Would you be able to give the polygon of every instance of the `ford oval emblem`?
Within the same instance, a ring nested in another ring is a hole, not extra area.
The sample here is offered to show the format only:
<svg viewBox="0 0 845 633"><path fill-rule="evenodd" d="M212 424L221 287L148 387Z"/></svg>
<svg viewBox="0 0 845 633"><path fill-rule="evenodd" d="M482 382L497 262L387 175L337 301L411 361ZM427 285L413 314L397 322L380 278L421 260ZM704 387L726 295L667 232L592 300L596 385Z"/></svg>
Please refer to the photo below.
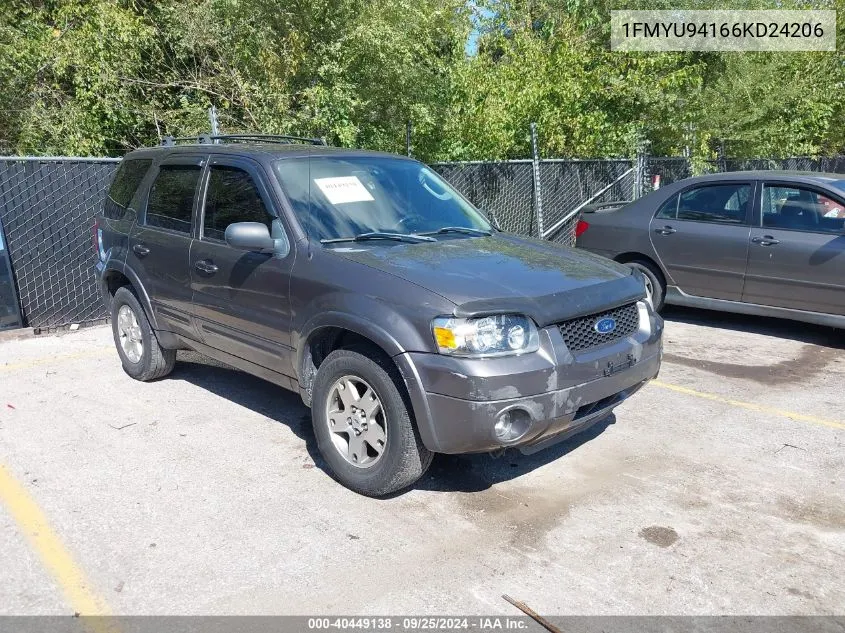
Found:
<svg viewBox="0 0 845 633"><path fill-rule="evenodd" d="M615 319L609 317L605 317L596 321L593 327L595 331L601 334L608 334L613 332L616 328L616 323Z"/></svg>

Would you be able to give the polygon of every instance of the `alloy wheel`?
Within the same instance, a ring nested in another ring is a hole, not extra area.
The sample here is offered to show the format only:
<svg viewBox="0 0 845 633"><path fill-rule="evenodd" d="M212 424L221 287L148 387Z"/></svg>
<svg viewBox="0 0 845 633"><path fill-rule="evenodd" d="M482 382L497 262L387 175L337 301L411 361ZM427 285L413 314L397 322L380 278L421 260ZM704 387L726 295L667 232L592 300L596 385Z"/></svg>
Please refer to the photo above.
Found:
<svg viewBox="0 0 845 633"><path fill-rule="evenodd" d="M377 393L365 380L353 375L348 375L340 378L334 383L329 391L326 404L326 419L334 447L347 462L358 468L369 468L376 464L384 454L387 437L387 420L383 405Z"/></svg>
<svg viewBox="0 0 845 633"><path fill-rule="evenodd" d="M119 342L124 353L128 360L133 363L138 363L141 359L144 351L141 330L137 316L130 306L124 304L119 309L117 317L117 322L119 338Z"/></svg>

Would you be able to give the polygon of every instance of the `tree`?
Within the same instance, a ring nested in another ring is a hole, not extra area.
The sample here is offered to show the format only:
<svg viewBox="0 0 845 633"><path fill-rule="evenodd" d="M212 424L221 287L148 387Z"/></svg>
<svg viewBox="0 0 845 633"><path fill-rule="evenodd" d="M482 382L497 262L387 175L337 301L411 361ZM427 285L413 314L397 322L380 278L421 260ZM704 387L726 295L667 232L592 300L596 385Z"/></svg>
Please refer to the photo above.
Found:
<svg viewBox="0 0 845 633"><path fill-rule="evenodd" d="M340 0L23 0L6 0L0 22L0 152L117 155L131 148L157 142L161 134L190 135L208 131L207 108L217 106L223 130L321 136L333 144L394 151L403 150L405 121L413 120L415 155L428 160L529 157L529 123L538 122L543 155L563 157L629 156L647 139L654 154L677 155L688 148L696 158L710 158L721 144L734 156L834 153L845 151L845 62L841 53L620 53L609 50L609 0ZM628 8L673 8L675 0L635 0ZM845 0L813 0L808 6L845 10ZM471 30L480 30L476 55L463 52ZM766 8L765 0L737 0L742 8ZM695 0L695 8L722 8L718 0ZM839 43L845 42L845 21L839 20Z"/></svg>
<svg viewBox="0 0 845 633"><path fill-rule="evenodd" d="M487 8L488 17L476 56L462 61L454 71L452 103L453 123L445 153L454 158L528 156L528 121L538 121L543 154L551 156L604 156L632 154L641 138L660 138L666 147L676 150L683 116L676 107L678 99L700 88L702 63L694 54L674 53L648 54L620 54L609 51L608 30L592 26L596 21L592 13L582 19L577 12L552 2L495 2Z"/></svg>
<svg viewBox="0 0 845 633"><path fill-rule="evenodd" d="M116 153L156 141L160 134L194 134L208 130L207 107L216 104L225 131L255 131L326 136L332 143L396 150L403 145L405 120L411 117L422 134L439 131L447 104L448 66L461 51L470 26L460 0L375 0L295 0L282 6L269 0L166 0L159 2L104 0L66 0L40 3L16 2L0 19L0 80L7 88L0 99L0 134L10 148L18 152L99 154Z"/></svg>

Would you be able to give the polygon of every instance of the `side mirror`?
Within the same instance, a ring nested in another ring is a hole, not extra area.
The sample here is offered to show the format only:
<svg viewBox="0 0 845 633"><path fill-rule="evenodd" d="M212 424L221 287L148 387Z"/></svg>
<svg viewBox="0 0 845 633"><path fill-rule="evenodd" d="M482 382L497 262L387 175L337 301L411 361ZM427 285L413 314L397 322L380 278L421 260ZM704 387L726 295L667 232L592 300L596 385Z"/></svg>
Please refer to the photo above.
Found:
<svg viewBox="0 0 845 633"><path fill-rule="evenodd" d="M267 226L261 223L255 222L237 222L229 225L225 231L225 240L227 244L233 248L249 251L265 252L274 250L275 245L275 241L271 236Z"/></svg>

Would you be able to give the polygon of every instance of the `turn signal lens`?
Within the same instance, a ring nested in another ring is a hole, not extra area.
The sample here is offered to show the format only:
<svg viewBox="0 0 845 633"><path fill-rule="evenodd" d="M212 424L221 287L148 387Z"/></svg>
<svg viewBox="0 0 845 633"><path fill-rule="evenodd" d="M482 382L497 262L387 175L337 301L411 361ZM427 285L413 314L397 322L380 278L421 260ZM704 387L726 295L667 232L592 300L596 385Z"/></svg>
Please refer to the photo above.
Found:
<svg viewBox="0 0 845 633"><path fill-rule="evenodd" d="M439 353L472 357L483 357L516 354L536 351L539 347L539 333L532 320L524 315L507 314L468 319L449 317L438 317L432 323L432 331Z"/></svg>
<svg viewBox="0 0 845 633"><path fill-rule="evenodd" d="M448 349L456 349L457 347L454 333L449 329L442 327L434 327L433 331L438 347Z"/></svg>

